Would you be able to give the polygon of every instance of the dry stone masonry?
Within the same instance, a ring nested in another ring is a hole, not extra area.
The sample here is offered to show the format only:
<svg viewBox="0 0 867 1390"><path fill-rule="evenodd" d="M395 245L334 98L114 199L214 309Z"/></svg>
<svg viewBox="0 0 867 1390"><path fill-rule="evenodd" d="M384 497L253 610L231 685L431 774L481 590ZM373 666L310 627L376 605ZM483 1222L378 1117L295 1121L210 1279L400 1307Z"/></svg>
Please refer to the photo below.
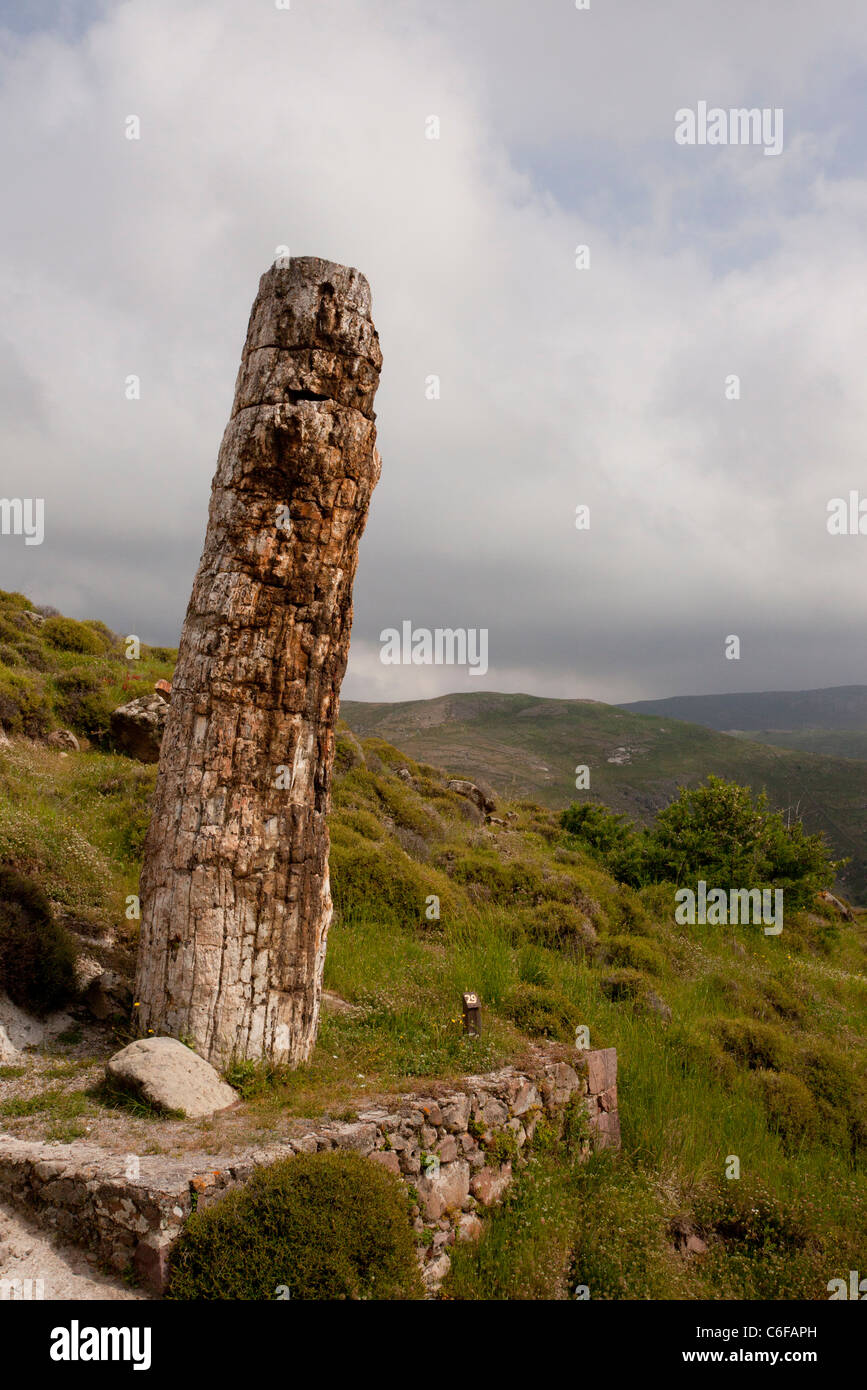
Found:
<svg viewBox="0 0 867 1390"><path fill-rule="evenodd" d="M386 1167L415 1189L419 1261L428 1290L435 1292L450 1267L449 1248L457 1241L477 1238L481 1230L480 1214L500 1200L543 1118L556 1122L570 1103L585 1108L588 1124L588 1146L620 1148L615 1049L582 1052L565 1062L554 1051L537 1048L531 1065L466 1078L459 1090L439 1084L434 1095L408 1095L360 1113L354 1122L299 1122L297 1135L277 1145L229 1157L190 1153L172 1157L146 1154L135 1160L135 1174L130 1174L130 1156L112 1155L86 1143L38 1144L0 1137L0 1198L23 1206L45 1226L70 1241L89 1246L110 1266L121 1271L132 1265L146 1285L158 1292L165 1286L170 1251L192 1209L217 1199L225 1190L248 1180L255 1167L287 1157L287 1153L351 1149Z"/></svg>
<svg viewBox="0 0 867 1390"><path fill-rule="evenodd" d="M327 933L331 915L327 824L339 691L347 660L352 613L351 591L370 498L380 472L373 405L382 360L366 280L358 271L305 256L274 267L263 276L249 322L230 421L224 435L213 485L205 546L186 615L162 743L153 814L146 841L141 885L142 927L136 990L138 1031L186 1038L201 1055L219 1066L234 1058L295 1065L308 1058L316 1036Z"/></svg>

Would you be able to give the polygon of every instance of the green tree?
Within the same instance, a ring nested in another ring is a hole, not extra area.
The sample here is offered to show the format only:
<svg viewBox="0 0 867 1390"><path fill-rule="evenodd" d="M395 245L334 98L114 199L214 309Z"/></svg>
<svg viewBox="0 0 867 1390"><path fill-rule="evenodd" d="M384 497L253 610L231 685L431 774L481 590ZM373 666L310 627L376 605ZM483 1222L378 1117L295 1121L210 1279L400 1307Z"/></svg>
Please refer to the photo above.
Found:
<svg viewBox="0 0 867 1390"><path fill-rule="evenodd" d="M644 835L637 832L625 815L609 812L602 804L588 802L573 803L561 813L560 824L566 833L579 839L593 850L612 874L620 881L635 887L641 886L646 880L645 871Z"/></svg>
<svg viewBox="0 0 867 1390"><path fill-rule="evenodd" d="M807 834L800 819L785 821L781 813L770 811L764 791L756 798L750 789L711 775L697 788L680 788L678 798L659 813L645 843L646 868L649 878L680 883L702 879L720 888L782 886L792 907L808 903L819 889L830 885L839 865L833 861L823 834Z"/></svg>

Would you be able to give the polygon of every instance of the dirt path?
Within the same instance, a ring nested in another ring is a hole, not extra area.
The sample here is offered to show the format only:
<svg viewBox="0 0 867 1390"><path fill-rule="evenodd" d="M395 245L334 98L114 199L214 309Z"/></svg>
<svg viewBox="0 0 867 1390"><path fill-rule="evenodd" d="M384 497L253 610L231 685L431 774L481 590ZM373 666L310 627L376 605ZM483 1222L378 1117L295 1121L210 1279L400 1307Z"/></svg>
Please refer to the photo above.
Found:
<svg viewBox="0 0 867 1390"><path fill-rule="evenodd" d="M42 1281L41 1291L37 1284L10 1287L0 1282L0 1299L41 1295L47 1301L70 1300L141 1300L149 1298L143 1291L126 1287L119 1279L101 1274L98 1269L95 1258L77 1247L57 1243L45 1232L31 1223L17 1211L0 1204L0 1280Z"/></svg>

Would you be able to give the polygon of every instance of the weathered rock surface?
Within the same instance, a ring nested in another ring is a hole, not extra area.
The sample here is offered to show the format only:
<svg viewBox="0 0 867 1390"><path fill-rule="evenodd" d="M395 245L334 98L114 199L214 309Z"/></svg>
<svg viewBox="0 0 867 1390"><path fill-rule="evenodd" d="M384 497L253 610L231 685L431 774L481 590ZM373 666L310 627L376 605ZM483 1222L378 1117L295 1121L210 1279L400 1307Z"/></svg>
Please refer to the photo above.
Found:
<svg viewBox="0 0 867 1390"><path fill-rule="evenodd" d="M13 1064L18 1062L21 1058L21 1054L11 1041L5 1027L0 1023L0 1064Z"/></svg>
<svg viewBox="0 0 867 1390"><path fill-rule="evenodd" d="M224 1082L210 1064L175 1038L155 1037L135 1041L110 1058L105 1068L108 1080L163 1111L179 1111L189 1118L209 1115L227 1108L238 1100L235 1091Z"/></svg>
<svg viewBox="0 0 867 1390"><path fill-rule="evenodd" d="M418 1192L422 1207L429 1220L437 1220L446 1212L460 1210L470 1190L470 1165L464 1160L458 1160L441 1166L436 1176L418 1178L415 1185Z"/></svg>
<svg viewBox="0 0 867 1390"><path fill-rule="evenodd" d="M52 1039L71 1026L73 1019L64 1011L55 1012L42 1019L35 1018L13 1003L4 993L0 993L0 1025L7 1040L5 1046L20 1052L30 1048L35 1048Z"/></svg>
<svg viewBox="0 0 867 1390"><path fill-rule="evenodd" d="M473 1177L470 1187L471 1194L484 1206L488 1207L493 1205L499 1201L512 1180L512 1169L511 1164L505 1164L498 1170L489 1167L485 1167Z"/></svg>
<svg viewBox="0 0 867 1390"><path fill-rule="evenodd" d="M48 734L45 740L46 746L66 751L79 751L80 747L78 739L70 730L62 729L52 731Z"/></svg>
<svg viewBox="0 0 867 1390"><path fill-rule="evenodd" d="M127 1016L132 1005L132 992L128 984L116 971L103 971L90 982L84 993L84 1001L92 1015L99 1020L105 1020L118 1014Z"/></svg>
<svg viewBox="0 0 867 1390"><path fill-rule="evenodd" d="M496 809L496 803L491 789L486 786L480 786L470 781L462 779L451 779L448 783L448 789L468 799L484 814L493 813Z"/></svg>
<svg viewBox="0 0 867 1390"><path fill-rule="evenodd" d="M252 311L231 416L224 435L212 489L207 535L181 638L141 879L142 925L136 992L140 1029L191 1037L202 1055L221 1064L233 1056L296 1065L309 1057L317 1030L327 932L331 917L327 826L340 687L347 660L352 613L351 593L369 501L381 469L372 407L382 361L367 282L358 271L305 256L264 274Z"/></svg>
<svg viewBox="0 0 867 1390"><path fill-rule="evenodd" d="M153 693L135 699L115 709L109 717L110 731L115 747L120 751L142 762L153 763L158 762L167 719L169 706L160 695Z"/></svg>

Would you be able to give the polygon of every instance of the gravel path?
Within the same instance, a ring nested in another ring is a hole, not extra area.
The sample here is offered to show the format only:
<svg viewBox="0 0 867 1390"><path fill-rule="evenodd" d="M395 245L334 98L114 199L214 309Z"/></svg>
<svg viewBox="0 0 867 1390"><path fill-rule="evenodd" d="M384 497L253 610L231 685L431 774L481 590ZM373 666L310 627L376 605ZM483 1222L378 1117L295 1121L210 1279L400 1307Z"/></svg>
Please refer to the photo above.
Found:
<svg viewBox="0 0 867 1390"><path fill-rule="evenodd" d="M58 1243L44 1231L32 1224L16 1210L0 1204L0 1280L43 1280L42 1295L46 1301L71 1300L145 1300L149 1296L141 1290L129 1288L119 1279L101 1274L98 1270L95 1257L77 1247ZM0 1300L18 1296L20 1292L3 1284L0 1288ZM26 1283L19 1295L24 1296L28 1292ZM33 1297L38 1292L34 1284Z"/></svg>

